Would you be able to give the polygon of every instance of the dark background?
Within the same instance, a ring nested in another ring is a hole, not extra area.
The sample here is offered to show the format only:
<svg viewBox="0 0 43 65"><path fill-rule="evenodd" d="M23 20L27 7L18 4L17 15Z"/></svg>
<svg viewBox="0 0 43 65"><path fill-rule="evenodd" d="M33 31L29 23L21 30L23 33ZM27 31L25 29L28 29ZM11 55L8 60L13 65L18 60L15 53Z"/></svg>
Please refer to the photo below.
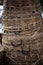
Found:
<svg viewBox="0 0 43 65"><path fill-rule="evenodd" d="M43 5L43 0L40 0L41 4L42 7Z"/></svg>
<svg viewBox="0 0 43 65"><path fill-rule="evenodd" d="M43 0L40 0L42 12L43 12Z"/></svg>

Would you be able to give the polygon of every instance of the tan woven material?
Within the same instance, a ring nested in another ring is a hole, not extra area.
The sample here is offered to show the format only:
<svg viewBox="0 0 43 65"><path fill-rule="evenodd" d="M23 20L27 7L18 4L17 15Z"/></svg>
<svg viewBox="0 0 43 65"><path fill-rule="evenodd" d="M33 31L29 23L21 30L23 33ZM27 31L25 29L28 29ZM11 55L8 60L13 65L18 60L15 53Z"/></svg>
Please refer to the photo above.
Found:
<svg viewBox="0 0 43 65"><path fill-rule="evenodd" d="M42 27L42 23L41 10L40 4L39 0L5 0L4 3L4 8L3 12L4 10L3 15L3 30L4 32L2 41L3 45L5 48L6 52L6 56L10 58L12 61L13 62L15 62L11 65L15 65L13 64L18 65L36 65L41 58L41 55L43 55L42 51L43 45L43 35L42 31L43 33L42 29L43 31Z"/></svg>

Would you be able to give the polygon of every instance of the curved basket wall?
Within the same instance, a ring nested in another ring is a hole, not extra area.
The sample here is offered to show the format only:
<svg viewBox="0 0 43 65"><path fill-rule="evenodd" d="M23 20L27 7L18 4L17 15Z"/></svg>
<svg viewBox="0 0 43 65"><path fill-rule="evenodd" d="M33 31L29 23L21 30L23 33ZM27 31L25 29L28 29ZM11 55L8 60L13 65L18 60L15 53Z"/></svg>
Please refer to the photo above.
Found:
<svg viewBox="0 0 43 65"><path fill-rule="evenodd" d="M41 11L40 2L37 0L5 0L4 2L3 17L3 30L4 32L2 41L3 45L5 48L6 52L6 56L11 59L12 59L13 63L12 65L14 64L17 65L37 65L38 61L40 60L42 55L43 55L42 50L43 52L42 47L43 49L43 35L42 31L43 33L42 29L43 31L42 26L42 22Z"/></svg>

